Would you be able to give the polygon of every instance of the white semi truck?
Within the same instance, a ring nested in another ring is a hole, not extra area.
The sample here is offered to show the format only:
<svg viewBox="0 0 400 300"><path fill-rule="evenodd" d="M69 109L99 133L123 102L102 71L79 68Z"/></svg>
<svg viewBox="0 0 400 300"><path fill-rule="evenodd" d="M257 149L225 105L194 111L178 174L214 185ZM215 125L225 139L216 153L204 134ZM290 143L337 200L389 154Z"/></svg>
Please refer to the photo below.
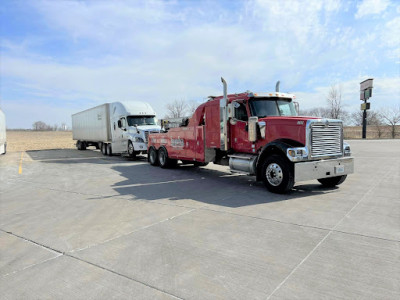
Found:
<svg viewBox="0 0 400 300"><path fill-rule="evenodd" d="M7 146L6 139L6 122L4 113L0 110L0 154L5 154L6 152L6 147Z"/></svg>
<svg viewBox="0 0 400 300"><path fill-rule="evenodd" d="M72 125L73 139L77 141L76 144L78 150L84 150L89 146L94 146L101 151L104 155L121 154L126 154L131 157L136 157L137 154L143 153L147 153L147 144L149 132L160 132L161 127L157 123L156 114L152 107L147 103L141 102L114 102L112 103L106 103L72 115Z"/></svg>

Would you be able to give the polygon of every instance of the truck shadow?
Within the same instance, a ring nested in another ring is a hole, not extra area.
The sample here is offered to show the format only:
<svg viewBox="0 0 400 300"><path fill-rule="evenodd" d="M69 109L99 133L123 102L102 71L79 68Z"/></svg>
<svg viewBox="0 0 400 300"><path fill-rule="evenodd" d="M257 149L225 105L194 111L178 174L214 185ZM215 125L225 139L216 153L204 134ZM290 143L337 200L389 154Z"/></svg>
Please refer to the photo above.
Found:
<svg viewBox="0 0 400 300"><path fill-rule="evenodd" d="M106 176L110 173L110 186L119 195L136 200L136 199L169 203L173 202L174 205L191 206L215 205L229 207L239 207L297 199L317 195L322 196L333 192L336 188L324 188L318 184L302 184L295 186L293 190L284 195L270 193L261 182L256 182L253 176L231 174L228 167L215 166L203 167L198 168L190 165L180 165L174 169L163 169L149 165L146 156L140 156L135 160L119 156L103 156L98 150L92 151L80 151L73 149L26 151L30 158L42 163L63 164L86 164L111 165L102 170ZM100 198L114 197L105 195ZM115 178L117 174L117 182L111 178Z"/></svg>
<svg viewBox="0 0 400 300"><path fill-rule="evenodd" d="M167 202L171 201L175 204L184 206L188 203L199 202L206 204L210 204L231 207L239 207L301 198L316 195L325 195L330 193L337 188L324 188L318 184L304 184L295 186L295 188L287 194L282 195L271 193L266 189L263 183L255 181L255 177L240 175L234 175L229 172L228 168L224 171L212 169L207 167L202 168L198 168L191 166L179 166L174 169L164 169L153 167L149 165L142 164L133 166L114 166L111 168L127 179L113 185L114 190L118 192L119 195L130 196L134 199Z"/></svg>

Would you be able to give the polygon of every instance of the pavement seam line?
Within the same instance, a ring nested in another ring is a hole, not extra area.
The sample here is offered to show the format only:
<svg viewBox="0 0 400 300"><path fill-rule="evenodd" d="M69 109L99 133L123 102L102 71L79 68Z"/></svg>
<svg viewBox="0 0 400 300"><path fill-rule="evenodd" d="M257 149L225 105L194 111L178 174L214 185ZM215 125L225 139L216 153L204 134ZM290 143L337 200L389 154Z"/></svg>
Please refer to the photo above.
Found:
<svg viewBox="0 0 400 300"><path fill-rule="evenodd" d="M38 265L42 264L46 262L57 258L61 256L63 256L63 254L58 254L58 255L44 260L37 263L32 264L22 268L23 269L16 270L12 272L2 275L3 278L23 271L32 267L34 267Z"/></svg>
<svg viewBox="0 0 400 300"><path fill-rule="evenodd" d="M382 237L372 236L358 233L341 231L322 227L315 226L296 223L288 222L283 221L279 220L254 216L240 214L226 211L223 211L215 210L211 208L207 208L208 204L197 209L202 210L206 210L214 212L219 213L227 214L241 217L250 218L258 220L269 221L277 223L296 226L305 228L316 229L326 231L331 231L340 233L350 235L365 237L375 239L383 240L391 242L400 242L400 240L384 238Z"/></svg>
<svg viewBox="0 0 400 300"><path fill-rule="evenodd" d="M332 230L332 231L350 235L360 236L365 237L383 240L393 242L400 242L400 240L391 239L380 237L351 232L348 232L310 225L301 224L289 222L273 219L247 215L224 211L219 211L208 207L212 204L206 204L197 208L197 209L202 210L206 210L221 213L262 220L275 222L277 223L297 226L307 228L318 229L327 231ZM140 199L133 199L129 196L123 195L105 195L91 194L72 191L57 189L50 188L41 186L35 186L35 188L53 191L61 192L70 193L87 196L92 196L106 198L111 198L109 197L133 201L139 201L148 204L153 204L166 206L188 208L193 208L189 206L154 201L150 202L148 200ZM40 184L35 182L19 179L14 179L17 181L21 181L29 183ZM229 196L219 200L226 200L234 196Z"/></svg>
<svg viewBox="0 0 400 300"><path fill-rule="evenodd" d="M21 239L29 243L31 243L42 248L55 253L60 254L64 254L64 252L57 250L53 248L37 242L14 233L13 232L2 229L0 229L0 231L1 231L8 234Z"/></svg>
<svg viewBox="0 0 400 300"><path fill-rule="evenodd" d="M265 300L269 300L286 282L301 266L315 251L336 229L349 214L365 199L367 195L381 183L381 182L389 176L387 175L373 185L368 190L360 199L338 222L334 227L329 230L329 231L313 249L304 257L301 261L285 278L272 292ZM393 171L391 170L395 167L392 167L390 171ZM390 175L390 172L386 173Z"/></svg>
<svg viewBox="0 0 400 300"><path fill-rule="evenodd" d="M130 232L126 233L120 235L103 241L95 244L89 245L85 247L77 249L73 249L67 253L72 253L81 251L89 249L93 247L101 245L106 243L129 235L137 232L154 226L168 221L190 213L198 209L196 208L189 210L174 216L167 218L155 223L138 228Z"/></svg>
<svg viewBox="0 0 400 300"><path fill-rule="evenodd" d="M136 282L169 295L177 299L184 299L169 293L154 286L145 283L141 281L128 276L109 269L88 261L82 259L74 256L68 253L57 250L34 241L23 237L6 230L0 229L3 232L16 237L40 247L53 252L57 253L58 255L49 259L47 259L38 263L27 266L20 270L17 270L1 276L4 277L23 271L27 269L46 262L57 258L63 256L69 257L77 260L91 265L112 273L125 278ZM166 221L178 217L183 214L180 214L163 221ZM188 213L197 209L192 210L184 213Z"/></svg>
<svg viewBox="0 0 400 300"><path fill-rule="evenodd" d="M163 293L178 299L184 300L184 298L179 297L159 288L134 278L115 271L102 266L80 258L67 253L66 252L65 256L69 257L88 264L114 274L136 282Z"/></svg>

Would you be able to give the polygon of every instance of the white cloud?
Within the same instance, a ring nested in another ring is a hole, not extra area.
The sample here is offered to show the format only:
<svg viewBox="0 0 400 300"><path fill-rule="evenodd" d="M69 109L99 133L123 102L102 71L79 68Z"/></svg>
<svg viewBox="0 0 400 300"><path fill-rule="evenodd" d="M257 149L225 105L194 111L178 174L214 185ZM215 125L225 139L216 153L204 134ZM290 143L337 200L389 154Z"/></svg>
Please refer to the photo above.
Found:
<svg viewBox="0 0 400 300"><path fill-rule="evenodd" d="M0 69L3 79L3 90L15 90L26 98L41 99L64 107L72 105L77 108L107 101L126 100L143 100L152 103L159 115L164 116L165 104L175 99L200 100L211 94L221 94L220 76L224 76L228 83L229 92L239 92L249 89L256 91L273 90L276 81L281 80L282 90L288 91L299 90L301 105L305 107L325 104L325 91L333 80L348 85L348 102L357 97L359 78L358 72L368 73L368 67L381 65L382 57L377 54L379 47L392 52L399 48L395 38L397 19L384 22L366 34L350 24L339 20L341 10L349 7L349 3L332 0L328 1L310 0L305 4L298 1L256 1L244 2L244 9L229 10L224 8L217 2L192 2L188 5L181 5L177 2L107 2L47 1L31 3L42 17L38 19L52 33L39 39L28 36L19 44L14 40L4 44ZM37 49L43 41L44 48L55 40L56 44L62 40L61 46L68 45L69 49L61 54L56 51L43 54ZM385 27L385 22L394 29L392 34ZM36 100L26 106L35 105Z"/></svg>
<svg viewBox="0 0 400 300"><path fill-rule="evenodd" d="M363 17L369 15L379 14L385 11L388 6L389 6L390 2L389 0L365 0L358 4L357 7L357 11L354 18L358 19Z"/></svg>

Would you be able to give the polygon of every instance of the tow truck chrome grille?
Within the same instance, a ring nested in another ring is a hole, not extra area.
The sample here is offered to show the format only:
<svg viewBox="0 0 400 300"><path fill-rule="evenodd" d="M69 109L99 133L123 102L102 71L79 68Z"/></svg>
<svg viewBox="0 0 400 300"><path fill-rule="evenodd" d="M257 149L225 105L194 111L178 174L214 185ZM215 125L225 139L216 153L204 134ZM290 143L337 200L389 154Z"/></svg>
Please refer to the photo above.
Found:
<svg viewBox="0 0 400 300"><path fill-rule="evenodd" d="M318 157L341 156L343 149L342 142L342 125L339 123L320 124L312 124L311 129L311 157Z"/></svg>

